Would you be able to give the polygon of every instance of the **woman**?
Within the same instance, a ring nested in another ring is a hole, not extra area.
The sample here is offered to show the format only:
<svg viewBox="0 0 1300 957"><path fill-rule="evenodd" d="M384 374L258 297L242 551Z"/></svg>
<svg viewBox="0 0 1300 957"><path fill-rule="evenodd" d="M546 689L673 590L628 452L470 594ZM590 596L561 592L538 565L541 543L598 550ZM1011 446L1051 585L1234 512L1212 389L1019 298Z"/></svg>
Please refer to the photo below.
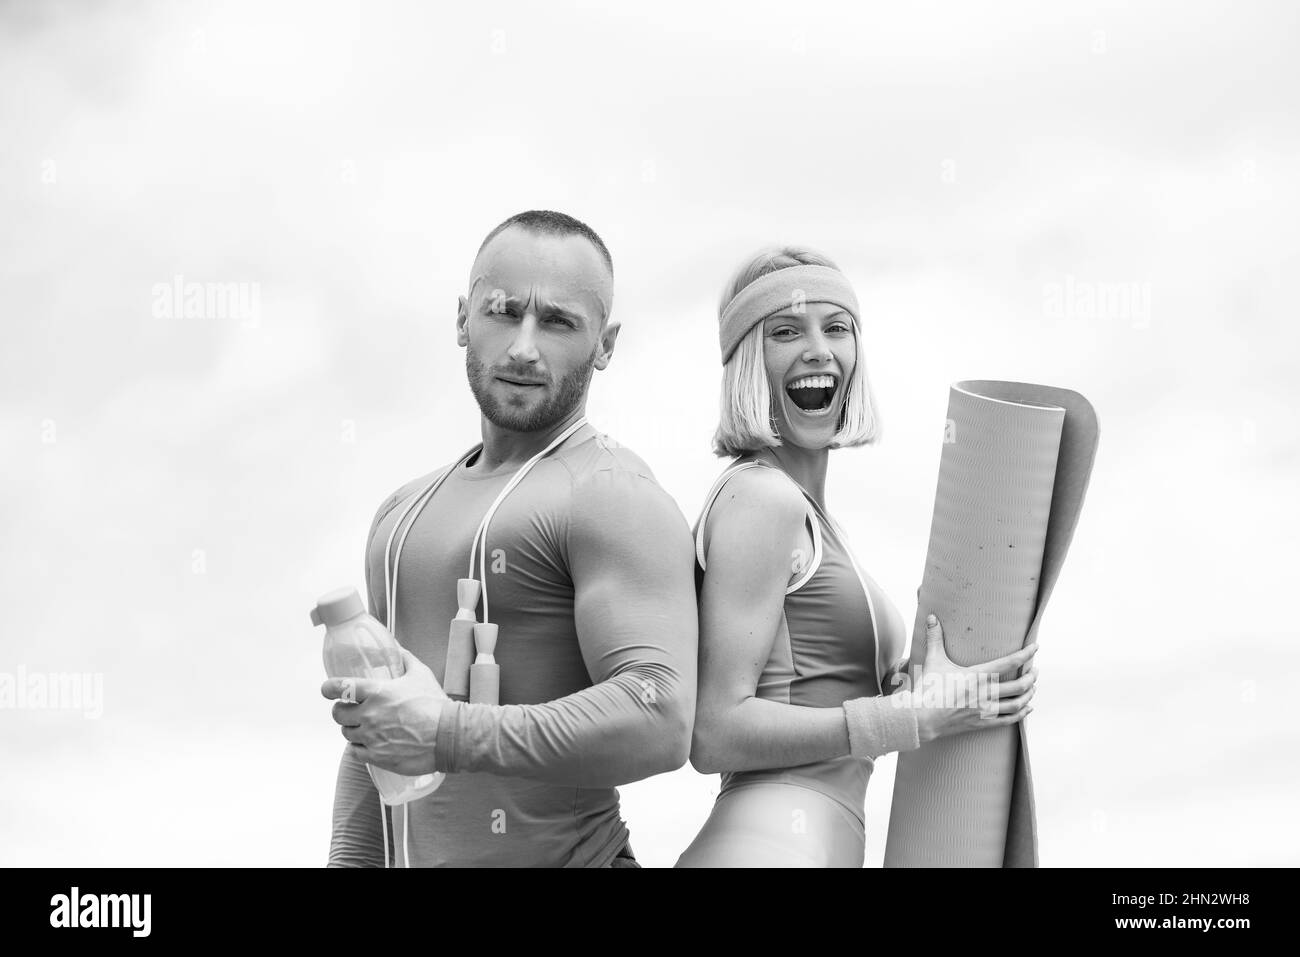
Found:
<svg viewBox="0 0 1300 957"><path fill-rule="evenodd" d="M711 815L677 866L862 866L865 852L864 800L874 758L891 751L907 751L937 737L1018 722L1028 713L1036 671L998 685L997 717L981 717L980 707L914 707L904 674L905 631L899 612L853 557L843 531L827 512L824 489L830 449L873 443L880 433L863 357L859 308L849 282L829 260L808 250L789 247L762 252L741 267L725 291L719 311L724 371L716 454L735 457L714 486L695 529L700 607L700 673L691 761L703 773L722 773L722 787ZM928 617L926 674L957 672L969 682L981 671L1008 673L1029 664L1035 645L975 669L959 668L944 655L939 623Z"/></svg>

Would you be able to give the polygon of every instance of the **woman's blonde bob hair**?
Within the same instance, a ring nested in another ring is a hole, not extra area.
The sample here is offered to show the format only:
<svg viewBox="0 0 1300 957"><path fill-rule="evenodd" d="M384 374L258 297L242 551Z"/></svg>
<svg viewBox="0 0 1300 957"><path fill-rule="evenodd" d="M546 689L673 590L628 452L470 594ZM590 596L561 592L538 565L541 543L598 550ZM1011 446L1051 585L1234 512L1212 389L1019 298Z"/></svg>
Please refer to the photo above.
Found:
<svg viewBox="0 0 1300 957"><path fill-rule="evenodd" d="M781 446L776 419L772 411L772 394L764 359L764 323L758 323L746 335L724 367L721 389L719 424L714 437L714 452L719 456L732 457L763 448ZM838 430L832 440L830 448L852 447L876 443L881 433L874 397L867 374L860 328L854 323L856 360L847 387ZM818 265L838 270L837 266L825 256L804 247L784 246L765 249L741 265L725 288L719 307L719 315L739 292L760 277L785 268L801 265Z"/></svg>

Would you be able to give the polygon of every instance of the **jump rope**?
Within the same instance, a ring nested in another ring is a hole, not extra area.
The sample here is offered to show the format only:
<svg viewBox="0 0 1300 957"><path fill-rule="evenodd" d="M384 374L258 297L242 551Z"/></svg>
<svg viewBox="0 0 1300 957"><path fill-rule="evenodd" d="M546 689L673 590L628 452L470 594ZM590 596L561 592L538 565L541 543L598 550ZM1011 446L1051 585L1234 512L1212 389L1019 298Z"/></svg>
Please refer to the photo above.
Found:
<svg viewBox="0 0 1300 957"><path fill-rule="evenodd" d="M499 703L500 671L494 657L498 636L498 625L490 621L487 583L486 540L491 521L501 504L537 464L588 422L582 416L518 469L486 511L475 533L470 553L467 577L457 581L458 612L451 622L446 666L444 674L444 691L453 699L495 705ZM396 640L396 598L399 562L406 538L425 506L448 476L484 448L480 443L461 456L456 463L439 475L403 509L388 538L385 553L386 626ZM403 804L403 866L409 868L410 802ZM386 807L381 799L381 824L386 868L390 867ZM392 552L393 539L414 508L414 512L398 540L396 555ZM484 619L479 623L474 610L481 593ZM479 578L474 578L476 557L479 563Z"/></svg>

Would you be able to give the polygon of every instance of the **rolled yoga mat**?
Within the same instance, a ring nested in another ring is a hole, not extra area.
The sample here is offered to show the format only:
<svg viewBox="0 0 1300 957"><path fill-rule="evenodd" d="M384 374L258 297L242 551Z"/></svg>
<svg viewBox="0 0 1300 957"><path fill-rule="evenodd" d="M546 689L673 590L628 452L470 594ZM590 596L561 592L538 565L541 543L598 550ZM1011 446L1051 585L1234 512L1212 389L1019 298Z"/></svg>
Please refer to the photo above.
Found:
<svg viewBox="0 0 1300 957"><path fill-rule="evenodd" d="M913 633L911 665L919 665L924 655L926 614L934 613L942 624L946 654L959 665L971 666L1014 652L1034 639L1077 523L1095 457L1099 433L1096 413L1086 398L1070 390L1024 383L972 380L952 385L929 544ZM1037 834L1025 720L1014 726L973 731L928 742L918 750L899 754L884 866L1038 867Z"/></svg>

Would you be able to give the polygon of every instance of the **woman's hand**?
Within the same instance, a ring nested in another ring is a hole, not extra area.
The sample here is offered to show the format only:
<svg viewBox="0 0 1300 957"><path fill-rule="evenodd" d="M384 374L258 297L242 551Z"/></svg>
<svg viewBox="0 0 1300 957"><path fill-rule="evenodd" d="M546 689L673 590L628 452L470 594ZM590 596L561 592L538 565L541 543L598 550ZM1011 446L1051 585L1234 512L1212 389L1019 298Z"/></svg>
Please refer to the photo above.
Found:
<svg viewBox="0 0 1300 957"><path fill-rule="evenodd" d="M913 676L910 691L912 706L917 708L919 742L971 731L1010 725L1020 722L1033 710L1028 704L1034 695L1037 669L1032 667L1024 674L1011 680L1001 680L1001 674L1018 671L1028 666L1037 650L1037 642L1006 656L973 667L963 667L951 661L944 648L942 627L933 614L927 617L926 643L920 674Z"/></svg>

